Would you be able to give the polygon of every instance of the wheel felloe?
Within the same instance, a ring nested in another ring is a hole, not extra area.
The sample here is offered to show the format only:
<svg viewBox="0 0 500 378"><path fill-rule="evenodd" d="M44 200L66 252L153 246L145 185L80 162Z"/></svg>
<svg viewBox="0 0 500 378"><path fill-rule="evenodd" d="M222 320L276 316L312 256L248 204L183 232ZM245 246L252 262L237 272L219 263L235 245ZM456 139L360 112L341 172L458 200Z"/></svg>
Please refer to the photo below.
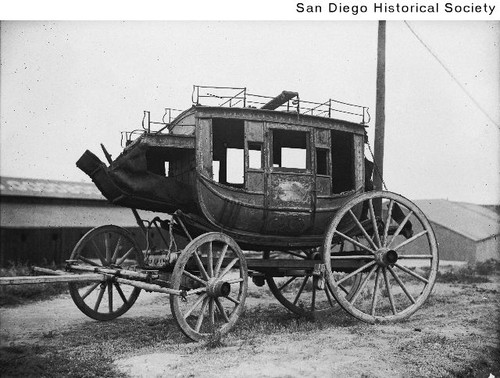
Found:
<svg viewBox="0 0 500 378"><path fill-rule="evenodd" d="M438 256L437 243L432 229L424 214L409 200L395 193L382 191L375 191L362 194L354 198L343 206L332 220L325 237L323 257L326 266L332 273L327 275L327 280L331 285L333 294L343 308L358 319L371 323L404 319L410 316L423 304L430 294L436 278L438 265ZM345 281L352 278L356 272L363 277L356 293L350 297L346 297L341 288ZM348 259L356 264L357 269L351 273L336 272L341 269L335 267L335 262ZM339 254L336 246L340 243L347 245L346 252Z"/></svg>
<svg viewBox="0 0 500 378"><path fill-rule="evenodd" d="M243 311L248 285L248 274L244 255L236 243L226 235L214 232L201 235L189 243L184 249L177 261L172 276L171 288L178 290L185 290L186 294L184 298L176 295L170 295L170 301L172 313L183 333L192 340L197 341L204 339L215 333L222 335L228 332L234 325ZM186 285L185 278L189 278L195 285Z"/></svg>

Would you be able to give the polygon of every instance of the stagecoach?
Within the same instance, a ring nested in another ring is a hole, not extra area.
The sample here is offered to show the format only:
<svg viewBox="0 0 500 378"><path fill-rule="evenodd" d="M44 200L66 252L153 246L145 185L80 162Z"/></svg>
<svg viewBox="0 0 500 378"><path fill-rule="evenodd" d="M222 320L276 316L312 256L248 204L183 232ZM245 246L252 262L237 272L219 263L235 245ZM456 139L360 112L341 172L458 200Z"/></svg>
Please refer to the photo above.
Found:
<svg viewBox="0 0 500 378"><path fill-rule="evenodd" d="M244 308L249 280L258 286L267 286L278 301L295 314L313 319L334 313L342 308L360 320L371 323L394 321L406 318L416 311L430 295L437 273L438 255L436 239L428 220L415 204L401 195L384 190L373 190L372 179L378 168L365 156L369 115L367 107L331 100L319 103L302 100L296 92L284 91L276 97L252 95L244 88L193 86L192 107L183 111L167 110L161 122L152 122L149 113L145 111L142 128L122 134L123 151L114 161L103 146L106 163L87 150L76 163L89 176L102 193L114 205L130 208L144 234L138 239L122 227L107 225L91 229L76 245L63 275L72 274L70 293L78 308L94 320L111 320L130 310L141 290L169 293L172 314L184 334L193 340L201 340L214 333L225 334L234 325ZM142 219L137 209L152 211L151 219Z"/></svg>

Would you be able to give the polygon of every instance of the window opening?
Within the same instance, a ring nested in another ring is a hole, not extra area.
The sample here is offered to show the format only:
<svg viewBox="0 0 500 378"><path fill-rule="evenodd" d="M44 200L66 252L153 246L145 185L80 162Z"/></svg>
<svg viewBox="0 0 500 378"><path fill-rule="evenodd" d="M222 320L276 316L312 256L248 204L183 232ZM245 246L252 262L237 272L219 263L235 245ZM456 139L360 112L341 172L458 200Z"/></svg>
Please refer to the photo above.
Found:
<svg viewBox="0 0 500 378"><path fill-rule="evenodd" d="M213 180L219 182L219 175L220 165L220 161L214 160L213 160L212 164Z"/></svg>
<svg viewBox="0 0 500 378"><path fill-rule="evenodd" d="M212 120L213 144L212 149L213 157L213 179L218 182L227 185L242 187L244 183L244 121L233 119L221 119L215 118ZM218 161L218 166L214 163Z"/></svg>
<svg viewBox="0 0 500 378"><path fill-rule="evenodd" d="M156 175L172 178L180 182L191 184L194 178L195 164L195 155L194 150L181 148L159 147L152 147L147 150L146 155L146 161L147 171Z"/></svg>
<svg viewBox="0 0 500 378"><path fill-rule="evenodd" d="M248 145L249 159L249 168L252 169L262 169L262 144L260 143L249 143Z"/></svg>
<svg viewBox="0 0 500 378"><path fill-rule="evenodd" d="M244 149L228 148L227 151L227 161L231 163L227 165L226 180L228 184L244 184Z"/></svg>
<svg viewBox="0 0 500 378"><path fill-rule="evenodd" d="M340 193L354 189L355 184L354 179L354 152L353 135L349 133L332 130L331 135L331 147L332 181L332 189L333 193Z"/></svg>
<svg viewBox="0 0 500 378"><path fill-rule="evenodd" d="M295 148L283 147L281 150L281 163L283 168L287 168L306 169L306 149Z"/></svg>
<svg viewBox="0 0 500 378"><path fill-rule="evenodd" d="M308 133L300 131L280 130L273 130L273 143L272 166L276 167L298 169L302 169L304 170L308 168L307 148L308 144Z"/></svg>
<svg viewBox="0 0 500 378"><path fill-rule="evenodd" d="M321 175L328 175L328 150L319 148L317 148L316 151L316 174Z"/></svg>

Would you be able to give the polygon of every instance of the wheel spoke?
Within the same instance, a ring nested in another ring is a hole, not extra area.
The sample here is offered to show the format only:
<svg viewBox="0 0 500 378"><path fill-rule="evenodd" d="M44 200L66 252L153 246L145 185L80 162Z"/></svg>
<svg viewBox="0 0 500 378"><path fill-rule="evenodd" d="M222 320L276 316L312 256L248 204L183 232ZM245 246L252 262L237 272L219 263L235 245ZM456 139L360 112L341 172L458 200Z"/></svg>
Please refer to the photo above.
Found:
<svg viewBox="0 0 500 378"><path fill-rule="evenodd" d="M108 283L107 288L108 286L108 305L109 313L112 313L113 311L113 287L111 283Z"/></svg>
<svg viewBox="0 0 500 378"><path fill-rule="evenodd" d="M91 242L93 245L95 251L97 255L101 261L102 265L104 266L108 265L106 263L106 261L100 250L95 242L94 238L93 240L92 238Z"/></svg>
<svg viewBox="0 0 500 378"><path fill-rule="evenodd" d="M218 278L220 279L224 277L233 267L238 261L239 260L238 258L234 258L225 268L219 276Z"/></svg>
<svg viewBox="0 0 500 378"><path fill-rule="evenodd" d="M368 263L359 268L353 272L342 278L335 283L337 286L341 284L343 282L357 274L374 264L377 263L374 261L372 261Z"/></svg>
<svg viewBox="0 0 500 378"><path fill-rule="evenodd" d="M395 251L404 246L412 242L418 238L428 233L428 230L424 230L410 238L404 241L404 242L393 248L391 248Z"/></svg>
<svg viewBox="0 0 500 378"><path fill-rule="evenodd" d="M88 264L95 266L102 266L98 264L93 261L92 260L80 255L79 257L78 255L78 259L79 259L87 263Z"/></svg>
<svg viewBox="0 0 500 378"><path fill-rule="evenodd" d="M392 200L391 198L389 204L388 209L388 213L385 224L383 236L383 245L384 247L387 245L388 237L388 233L391 222L392 217L392 213L394 202L393 198Z"/></svg>
<svg viewBox="0 0 500 378"><path fill-rule="evenodd" d="M211 241L208 246L207 257L208 257L207 260L208 267L207 265L208 270L207 272L209 276L209 277L213 277L213 244ZM213 303L211 302L210 302L212 306L213 308Z"/></svg>
<svg viewBox="0 0 500 378"><path fill-rule="evenodd" d="M229 247L228 244L224 244L224 247L223 247L215 268L214 273L214 277L217 277L219 273L225 257L228 247Z"/></svg>
<svg viewBox="0 0 500 378"><path fill-rule="evenodd" d="M202 279L185 270L183 270L182 273L183 274L196 281L206 286L208 283Z"/></svg>
<svg viewBox="0 0 500 378"><path fill-rule="evenodd" d="M294 276L292 277L283 284L282 286L278 287L278 290L281 291L292 282L298 277L296 276Z"/></svg>
<svg viewBox="0 0 500 378"><path fill-rule="evenodd" d="M338 285L338 286L347 296L349 293L349 291L342 285Z"/></svg>
<svg viewBox="0 0 500 378"><path fill-rule="evenodd" d="M302 259L307 259L307 256L302 255L298 253L291 251L285 251L285 253L295 256Z"/></svg>
<svg viewBox="0 0 500 378"><path fill-rule="evenodd" d="M363 226L352 211L353 210L349 210L349 213L351 217L355 222L358 228L359 228L366 239L370 244L374 250L377 250L378 248Z"/></svg>
<svg viewBox="0 0 500 378"><path fill-rule="evenodd" d="M120 236L115 247L115 249L111 259L111 263L115 263L118 256L119 250L120 250L122 237Z"/></svg>
<svg viewBox="0 0 500 378"><path fill-rule="evenodd" d="M334 305L330 291L331 290L328 284L326 282L324 290L327 297L329 303L332 308ZM339 286L341 286L340 284Z"/></svg>
<svg viewBox="0 0 500 378"><path fill-rule="evenodd" d="M203 300L203 303L200 315L199 316L196 325L196 332L199 332L202 324L203 323L204 315L205 312L208 304L209 299L208 297Z"/></svg>
<svg viewBox="0 0 500 378"><path fill-rule="evenodd" d="M225 322L228 323L229 321L229 319L222 304L219 299L220 298L214 298L215 300L216 306L218 307L219 311L221 314Z"/></svg>
<svg viewBox="0 0 500 378"><path fill-rule="evenodd" d="M121 265L130 255L134 250L136 248L132 247L116 262L116 265Z"/></svg>
<svg viewBox="0 0 500 378"><path fill-rule="evenodd" d="M101 302L104 292L105 292L106 284L102 284L100 290L97 300L94 307L94 311L96 311L97 312Z"/></svg>
<svg viewBox="0 0 500 378"><path fill-rule="evenodd" d="M406 267L396 263L395 266L407 273L418 279L423 282L427 284L430 282L425 278L414 272Z"/></svg>
<svg viewBox="0 0 500 378"><path fill-rule="evenodd" d="M388 296L392 311L395 316L397 313L394 302L393 293L392 295L391 287L387 273L387 269L386 268L382 268L383 270L383 274L386 287L388 294Z"/></svg>
<svg viewBox="0 0 500 378"><path fill-rule="evenodd" d="M411 209L410 211L402 221L397 229L393 235L390 242L388 243L387 247L389 248L394 241L400 233L403 228L409 219L413 214L413 212Z"/></svg>
<svg viewBox="0 0 500 378"><path fill-rule="evenodd" d="M105 233L104 236L104 240L106 257L106 261L109 265L111 262L111 253L110 244L109 246L111 234Z"/></svg>
<svg viewBox="0 0 500 378"><path fill-rule="evenodd" d="M356 292L349 300L349 301L352 305L357 299L363 290L371 276L378 267L377 265L374 265L371 269L369 273L365 276L359 288Z"/></svg>
<svg viewBox="0 0 500 378"><path fill-rule="evenodd" d="M101 283L102 282L97 282L93 284L92 284L90 288L81 296L82 300L83 300L95 290Z"/></svg>
<svg viewBox="0 0 500 378"><path fill-rule="evenodd" d="M226 298L237 305L241 304L240 303L240 301L233 298L229 296L227 296L223 298Z"/></svg>
<svg viewBox="0 0 500 378"><path fill-rule="evenodd" d="M200 271L204 278L208 281L209 277L207 272L204 267L202 262L198 254L197 250L196 249L193 253L193 255Z"/></svg>
<svg viewBox="0 0 500 378"><path fill-rule="evenodd" d="M372 224L374 234L376 243L377 243L377 246L380 247L382 246L379 234L378 229L376 222L375 212L374 210L373 203L372 199L369 199L369 207Z"/></svg>
<svg viewBox="0 0 500 378"><path fill-rule="evenodd" d="M372 299L371 308L371 315L374 316L375 314L375 310L378 298L379 281L380 275L380 267L378 267L376 271L376 275L375 279L374 288Z"/></svg>
<svg viewBox="0 0 500 378"><path fill-rule="evenodd" d="M207 294L204 294L200 296L194 304L187 312L183 314L184 319L187 319L192 312L207 298Z"/></svg>
<svg viewBox="0 0 500 378"><path fill-rule="evenodd" d="M123 292L119 284L115 282L114 285L118 293L125 305L129 304L128 303L128 301Z"/></svg>
<svg viewBox="0 0 500 378"><path fill-rule="evenodd" d="M303 283L302 283L300 288L293 302L293 305L296 305L302 293L309 278L309 276L305 276Z"/></svg>
<svg viewBox="0 0 500 378"><path fill-rule="evenodd" d="M231 284L242 282L245 280L242 278L236 278L234 279L233 279L225 281L226 283Z"/></svg>
<svg viewBox="0 0 500 378"><path fill-rule="evenodd" d="M209 320L210 332L212 332L214 331L215 321L215 313L214 298L209 298Z"/></svg>
<svg viewBox="0 0 500 378"><path fill-rule="evenodd" d="M335 229L335 233L347 240L353 244L373 254L375 254L375 251L357 241L342 233L336 230ZM373 244L373 241L372 242Z"/></svg>
<svg viewBox="0 0 500 378"><path fill-rule="evenodd" d="M397 281L399 285L413 304L417 303L416 302L412 295L410 294L405 286L399 277L393 269L389 266L387 268L393 276L396 281Z"/></svg>

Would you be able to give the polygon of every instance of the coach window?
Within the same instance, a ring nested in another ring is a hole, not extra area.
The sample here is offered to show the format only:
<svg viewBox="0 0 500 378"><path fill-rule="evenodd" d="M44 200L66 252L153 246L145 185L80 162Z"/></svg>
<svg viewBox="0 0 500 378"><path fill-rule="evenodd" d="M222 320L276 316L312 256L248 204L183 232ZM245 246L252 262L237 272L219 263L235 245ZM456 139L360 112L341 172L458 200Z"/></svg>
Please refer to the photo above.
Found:
<svg viewBox="0 0 500 378"><path fill-rule="evenodd" d="M242 187L244 183L244 121L235 119L222 119L214 118L212 121L213 139L212 137L213 161L212 167L213 175L213 179L218 182L229 186Z"/></svg>
<svg viewBox="0 0 500 378"><path fill-rule="evenodd" d="M249 163L248 167L251 169L259 169L259 170L263 168L262 159L262 143L250 142L248 144L248 153Z"/></svg>
<svg viewBox="0 0 500 378"><path fill-rule="evenodd" d="M297 131L274 129L272 132L272 167L278 168L298 170L305 170L309 168L308 149L309 133L301 131Z"/></svg>

